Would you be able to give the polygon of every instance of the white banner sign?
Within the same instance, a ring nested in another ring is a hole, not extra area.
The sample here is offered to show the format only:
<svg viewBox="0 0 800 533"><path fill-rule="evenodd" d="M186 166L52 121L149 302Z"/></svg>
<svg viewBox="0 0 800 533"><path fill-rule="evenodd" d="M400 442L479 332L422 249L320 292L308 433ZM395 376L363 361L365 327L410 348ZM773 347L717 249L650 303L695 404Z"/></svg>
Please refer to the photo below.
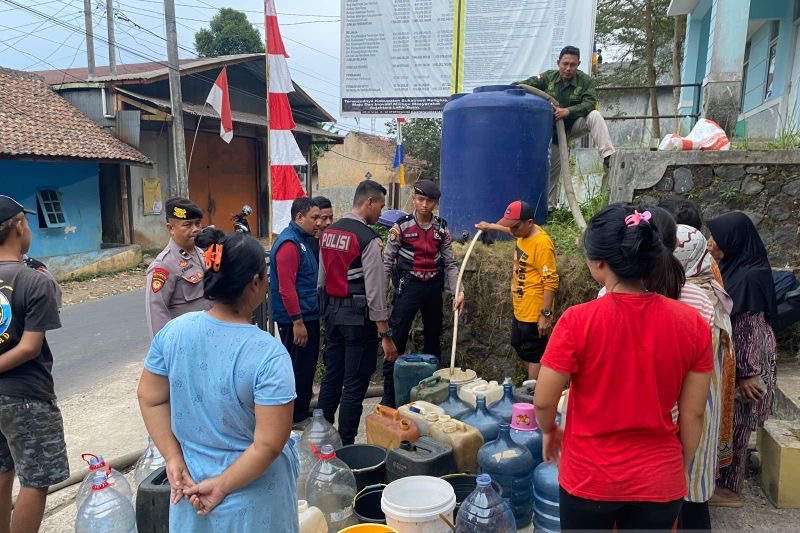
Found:
<svg viewBox="0 0 800 533"><path fill-rule="evenodd" d="M341 111L342 116L438 116L451 93L467 91L482 85L508 84L556 67L559 50L568 44L580 47L582 54L581 69L590 73L596 6L595 0L342 0Z"/></svg>

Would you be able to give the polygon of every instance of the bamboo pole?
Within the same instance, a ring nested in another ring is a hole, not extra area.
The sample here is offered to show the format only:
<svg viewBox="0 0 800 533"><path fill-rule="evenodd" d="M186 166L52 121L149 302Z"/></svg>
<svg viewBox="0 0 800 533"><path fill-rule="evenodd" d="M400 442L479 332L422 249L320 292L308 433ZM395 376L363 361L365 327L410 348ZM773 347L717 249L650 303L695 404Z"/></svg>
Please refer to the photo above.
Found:
<svg viewBox="0 0 800 533"><path fill-rule="evenodd" d="M478 230L472 240L466 252L460 268L454 293L454 294L457 299L460 289L462 280L466 265L473 249L481 234L483 233L482 230ZM459 313L457 309L454 312L453 338L451 350L450 375L452 377L455 366L455 359L457 340L458 323Z"/></svg>

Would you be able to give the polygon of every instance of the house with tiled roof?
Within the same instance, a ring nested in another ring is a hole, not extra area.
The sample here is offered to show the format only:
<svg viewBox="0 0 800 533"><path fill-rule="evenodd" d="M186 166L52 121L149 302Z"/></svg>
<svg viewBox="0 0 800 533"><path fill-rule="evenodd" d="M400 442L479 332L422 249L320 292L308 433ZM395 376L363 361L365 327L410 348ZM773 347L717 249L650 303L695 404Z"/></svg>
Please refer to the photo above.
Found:
<svg viewBox="0 0 800 533"><path fill-rule="evenodd" d="M266 75L265 54L259 53L212 57L181 59L179 68L181 87L185 145L188 171L188 196L205 211L204 222L230 232L233 228L231 215L240 211L245 203L253 207L249 221L254 235L265 236L268 227L266 160ZM166 61L135 64L119 64L114 73L106 66L98 66L92 76L86 67L36 72L55 90L103 128L135 147L153 161L152 168L132 168L123 194L130 217L130 241L148 249L162 249L169 237L164 227L163 201L179 191L173 142L173 114ZM292 132L306 160L310 160L312 142L340 143L343 136L321 129L318 124L336 120L328 113L297 84L293 84L294 91L287 94L296 126ZM219 137L219 116L205 101L222 68L226 68L233 125L233 140L228 144ZM297 166L296 170L306 191L312 193L308 166Z"/></svg>
<svg viewBox="0 0 800 533"><path fill-rule="evenodd" d="M72 270L105 256L104 249L124 242L124 237L116 234L124 225L125 212L121 208L121 182L125 180L131 167L144 168L152 166L151 159L103 129L54 91L39 77L31 74L0 68L0 194L11 196L36 212L29 221L34 235L30 255L44 260L57 273Z"/></svg>
<svg viewBox="0 0 800 533"><path fill-rule="evenodd" d="M347 134L342 144L331 147L317 161L317 182L314 193L330 198L333 204L335 213L350 212L355 187L364 179L371 179L385 186L388 192L387 208L402 209L407 208L412 184L424 174L427 163L410 156L405 155L405 187L400 187L398 172L393 166L396 145L395 140L387 137L358 132L352 132Z"/></svg>

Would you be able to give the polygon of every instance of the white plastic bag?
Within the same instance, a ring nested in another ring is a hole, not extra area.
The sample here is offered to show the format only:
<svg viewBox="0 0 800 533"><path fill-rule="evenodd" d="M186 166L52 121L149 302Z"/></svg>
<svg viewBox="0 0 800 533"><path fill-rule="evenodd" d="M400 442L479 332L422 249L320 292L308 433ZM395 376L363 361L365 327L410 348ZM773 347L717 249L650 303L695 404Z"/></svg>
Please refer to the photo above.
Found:
<svg viewBox="0 0 800 533"><path fill-rule="evenodd" d="M669 134L663 138L659 145L658 149L664 151L699 150L730 150L730 144L729 140L723 129L716 122L706 119L700 119L688 135L685 138L675 134Z"/></svg>

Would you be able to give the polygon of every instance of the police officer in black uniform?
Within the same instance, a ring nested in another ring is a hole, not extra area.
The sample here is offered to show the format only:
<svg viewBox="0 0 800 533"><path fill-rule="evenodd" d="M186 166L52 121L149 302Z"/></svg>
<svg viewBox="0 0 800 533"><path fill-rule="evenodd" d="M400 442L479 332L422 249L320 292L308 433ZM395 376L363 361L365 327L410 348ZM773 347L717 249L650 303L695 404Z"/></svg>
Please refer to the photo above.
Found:
<svg viewBox="0 0 800 533"><path fill-rule="evenodd" d="M202 210L193 202L183 197L173 197L166 201L166 227L170 235L169 243L150 265L147 270L146 307L147 320L151 338L171 319L191 311L208 310L211 304L203 295L204 258L202 250L195 245L195 239L201 230Z"/></svg>
<svg viewBox="0 0 800 533"><path fill-rule="evenodd" d="M444 219L434 214L441 194L438 186L431 180L420 180L415 183L412 200L415 209L412 213L400 218L391 229L383 257L384 269L395 285L392 313L389 322L399 353L404 354L409 333L417 312L421 312L424 331L424 353L441 357L441 347L443 291L446 283L451 292L455 292L458 274L458 265L453 252L451 236ZM381 403L395 408L395 399L393 375L394 362L388 360L384 362L384 393ZM463 287L454 299L453 307L460 311L464 301Z"/></svg>
<svg viewBox="0 0 800 533"><path fill-rule="evenodd" d="M328 421L333 423L335 412L339 409L338 430L344 445L352 444L356 436L367 386L376 367L379 338L383 349L385 360L393 361L398 355L388 323L385 276L381 256L382 238L367 224L376 224L385 203L386 188L373 181L362 181L356 189L352 211L323 231L320 240L320 267L318 289L325 304L322 314L325 324L325 375L321 385L318 404Z"/></svg>

